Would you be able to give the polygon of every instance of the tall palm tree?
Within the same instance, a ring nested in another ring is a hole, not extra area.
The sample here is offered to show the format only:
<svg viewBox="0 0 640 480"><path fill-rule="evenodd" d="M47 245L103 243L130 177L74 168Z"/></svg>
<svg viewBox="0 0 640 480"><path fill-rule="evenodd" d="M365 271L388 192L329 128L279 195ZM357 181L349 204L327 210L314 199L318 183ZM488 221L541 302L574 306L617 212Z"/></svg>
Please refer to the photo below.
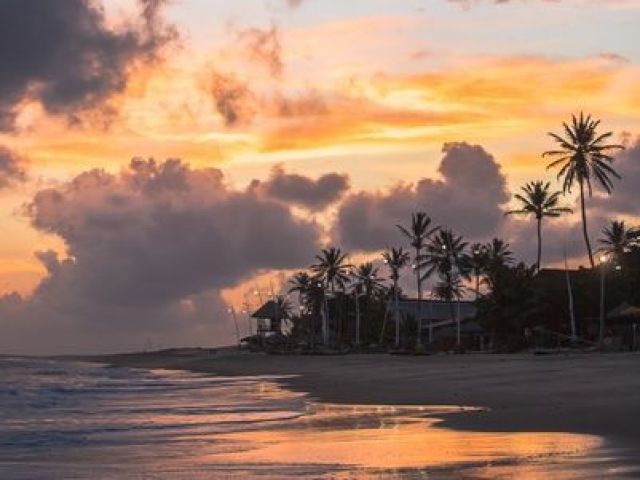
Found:
<svg viewBox="0 0 640 480"><path fill-rule="evenodd" d="M500 276L504 270L512 266L515 262L513 253L510 249L510 244L501 239L495 238L484 245L486 258L485 273L484 283L490 291L493 291Z"/></svg>
<svg viewBox="0 0 640 480"><path fill-rule="evenodd" d="M417 345L421 343L420 335L421 331L422 307L422 282L423 278L420 267L420 259L422 255L422 251L425 247L428 240L435 232L439 230L439 227L431 227L431 218L424 212L412 213L411 224L407 227L398 224L397 227L409 240L410 245L414 250L414 264L418 294L418 299L419 305L418 309L417 330Z"/></svg>
<svg viewBox="0 0 640 480"><path fill-rule="evenodd" d="M455 234L449 229L441 229L437 234L432 237L421 260L421 265L424 269L424 279L429 277L436 272L441 280L437 286L436 291L445 292L453 292L460 283L462 278L468 278L469 274L465 260L465 250L468 244L463 239L463 237ZM453 304L454 295L450 295L445 299L448 301L452 319L456 317Z"/></svg>
<svg viewBox="0 0 640 480"><path fill-rule="evenodd" d="M322 250L320 255L316 255L317 263L310 266L310 270L316 274L316 280L321 284L324 292L325 286L329 286L332 296L335 296L337 286L344 290L349 281L349 273L351 265L347 263L347 255L342 253L341 249L334 247L330 247ZM329 309L326 294L324 294L323 307L323 340L325 344L329 341L328 319Z"/></svg>
<svg viewBox="0 0 640 480"><path fill-rule="evenodd" d="M398 349L400 341L400 328L399 305L399 298L398 283L401 270L407 266L410 260L410 254L401 247L399 248L395 248L387 249L382 255L385 263L389 268L391 273L390 278L393 284L394 313L395 329L395 345Z"/></svg>
<svg viewBox="0 0 640 480"><path fill-rule="evenodd" d="M537 260L536 267L539 271L541 267L542 243L542 222L544 217L559 217L561 214L573 212L570 208L558 206L561 191L550 192L550 182L536 181L531 181L521 188L522 194L516 194L515 197L521 204L521 209L506 211L506 215L516 214L521 215L530 215L535 217L537 224Z"/></svg>
<svg viewBox="0 0 640 480"><path fill-rule="evenodd" d="M372 262L367 262L358 266L353 273L354 277L354 282L352 286L354 294L356 310L356 344L359 345L360 341L360 296L365 296L365 304L368 309L372 295L384 289L382 281L378 274L379 269L375 267Z"/></svg>
<svg viewBox="0 0 640 480"><path fill-rule="evenodd" d="M335 294L336 286L344 288L349 281L349 270L352 266L347 263L347 254L342 253L341 249L333 247L322 250L320 255L316 255L317 264L312 264L310 268L318 277L326 282L326 285L330 287L332 293Z"/></svg>
<svg viewBox="0 0 640 480"><path fill-rule="evenodd" d="M602 246L600 250L604 253L611 256L619 262L621 262L624 254L629 252L631 248L636 245L640 236L640 230L635 228L627 228L624 221L612 221L610 225L603 228L602 232L603 237L598 240Z"/></svg>
<svg viewBox="0 0 640 480"><path fill-rule="evenodd" d="M465 269L471 273L472 273L475 278L475 287L474 289L476 301L479 297L480 291L480 277L485 273L487 261L487 257L486 246L480 243L474 243L469 247L470 253L464 256L463 261L465 264Z"/></svg>
<svg viewBox="0 0 640 480"><path fill-rule="evenodd" d="M302 271L294 274L292 278L287 282L291 285L288 291L290 293L296 292L298 295L298 302L300 306L306 308L308 303L308 296L310 292L313 287L313 278L306 272Z"/></svg>
<svg viewBox="0 0 640 480"><path fill-rule="evenodd" d="M579 187L583 234L591 266L595 267L591 245L588 233L585 200L585 186L590 196L592 195L592 180L596 181L610 194L613 189L612 177L621 178L611 165L615 159L609 154L616 150L625 148L621 145L605 143L613 134L613 132L598 133L597 129L601 120L595 120L589 115L585 116L581 111L579 117L573 114L571 125L563 122L565 137L549 132L554 141L559 145L557 150L550 150L543 153L543 157L551 157L555 159L546 167L549 169L559 167L558 178L563 178L563 193L571 192L571 188L577 183Z"/></svg>

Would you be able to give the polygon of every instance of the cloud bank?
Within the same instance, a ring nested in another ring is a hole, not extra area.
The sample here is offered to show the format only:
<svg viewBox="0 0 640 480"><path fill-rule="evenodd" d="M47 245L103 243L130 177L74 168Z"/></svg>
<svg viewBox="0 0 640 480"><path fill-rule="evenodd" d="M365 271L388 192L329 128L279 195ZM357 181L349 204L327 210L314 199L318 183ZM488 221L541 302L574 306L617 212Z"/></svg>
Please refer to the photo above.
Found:
<svg viewBox="0 0 640 480"><path fill-rule="evenodd" d="M499 228L503 217L502 206L510 199L506 186L506 179L495 159L480 146L462 142L444 144L443 156L438 170L442 178L436 180L425 178L411 184L403 184L383 192L358 192L347 197L340 208L334 232L336 241L348 249L361 250L376 250L404 242L395 225L409 219L411 213L420 210L426 211L436 224L448 226L471 239L485 238L494 235Z"/></svg>
<svg viewBox="0 0 640 480"><path fill-rule="evenodd" d="M162 47L176 37L176 31L162 23L160 12L164 2L160 0L140 0L140 17L119 28L108 27L103 9L95 2L88 0L3 0L0 4L0 16L2 23L0 30L0 62L3 66L0 72L0 130L12 130L21 105L25 102L37 101L47 113L64 116L72 122L80 122L80 113L96 109L109 113L105 103L113 95L123 92L126 87L131 67L138 62L151 62L157 59Z"/></svg>
<svg viewBox="0 0 640 480"><path fill-rule="evenodd" d="M23 299L12 295L0 302L0 322L3 333L0 348L4 350L51 351L89 349L140 348L145 332L166 344L195 343L219 344L231 341L232 330L226 323L219 292L264 270L296 268L307 265L318 247L319 228L314 223L297 219L281 203L261 197L251 190L238 191L226 186L222 173L215 169L194 169L179 160L156 161L135 159L123 173L115 175L99 170L85 172L59 187L38 191L28 209L28 214L36 230L59 235L67 245L67 256L63 258L51 251L37 253L48 273L31 297Z"/></svg>

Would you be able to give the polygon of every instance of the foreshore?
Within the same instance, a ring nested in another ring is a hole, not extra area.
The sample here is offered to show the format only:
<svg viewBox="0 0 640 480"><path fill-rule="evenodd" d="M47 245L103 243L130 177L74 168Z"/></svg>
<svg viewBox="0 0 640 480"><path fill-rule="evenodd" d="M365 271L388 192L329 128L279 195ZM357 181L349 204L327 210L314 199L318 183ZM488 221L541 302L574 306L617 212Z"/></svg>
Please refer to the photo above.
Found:
<svg viewBox="0 0 640 480"><path fill-rule="evenodd" d="M560 432L594 434L627 446L640 447L640 354L559 354L538 356L530 354L496 355L468 354L464 355L400 356L381 354L356 354L327 356L305 355L272 355L224 350L214 354L195 350L191 354L162 352L83 357L87 360L126 367L177 369L223 376L252 375L283 376L278 381L287 388L308 393L312 399L324 402L350 404L439 405L453 405L485 407L481 410L445 416L443 426L464 430L523 432Z"/></svg>

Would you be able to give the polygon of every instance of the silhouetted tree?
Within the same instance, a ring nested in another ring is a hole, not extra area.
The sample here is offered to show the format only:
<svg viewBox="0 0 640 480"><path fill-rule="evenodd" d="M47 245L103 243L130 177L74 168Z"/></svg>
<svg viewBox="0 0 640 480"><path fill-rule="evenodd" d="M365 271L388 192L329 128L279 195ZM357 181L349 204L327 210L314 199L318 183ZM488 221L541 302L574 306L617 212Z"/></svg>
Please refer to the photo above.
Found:
<svg viewBox="0 0 640 480"><path fill-rule="evenodd" d="M399 303L399 294L398 283L401 270L405 268L410 261L410 254L401 247L388 249L382 254L384 261L390 270L390 278L392 281L392 292L394 304L395 339L395 344L396 348L399 347L400 341L400 326Z"/></svg>
<svg viewBox="0 0 640 480"><path fill-rule="evenodd" d="M601 245L600 251L605 254L609 255L619 263L622 263L625 254L630 252L632 247L637 245L638 239L640 236L640 230L633 228L627 228L624 221L612 221L609 226L604 227L602 231L603 237L598 240Z"/></svg>
<svg viewBox="0 0 640 480"><path fill-rule="evenodd" d="M548 165L546 169L559 168L558 179L563 178L563 190L566 194L577 183L579 187L583 234L589 257L591 268L595 267L588 231L585 202L585 185L590 197L592 193L592 179L596 181L610 194L613 188L612 177L621 178L611 165L615 159L608 153L625 148L621 145L605 143L614 134L610 132L599 134L597 130L601 120L595 120L589 115L585 116L581 111L579 117L573 115L571 124L563 123L565 137L551 132L549 134L558 145L558 149L544 152L543 157L549 156L555 159Z"/></svg>
<svg viewBox="0 0 640 480"><path fill-rule="evenodd" d="M550 192L550 182L536 181L528 183L521 188L522 194L516 194L515 197L521 204L522 208L506 212L507 215L511 214L530 215L535 217L537 225L537 269L541 269L542 241L542 222L544 217L559 217L561 214L573 212L570 208L558 206L561 191Z"/></svg>
<svg viewBox="0 0 640 480"><path fill-rule="evenodd" d="M424 212L412 213L411 224L407 227L397 224L397 228L409 239L410 245L414 250L414 264L418 294L419 308L419 317L417 321L417 344L420 344L420 323L422 311L422 286L423 276L421 275L420 258L427 241L435 232L439 230L439 227L431 228L431 218Z"/></svg>

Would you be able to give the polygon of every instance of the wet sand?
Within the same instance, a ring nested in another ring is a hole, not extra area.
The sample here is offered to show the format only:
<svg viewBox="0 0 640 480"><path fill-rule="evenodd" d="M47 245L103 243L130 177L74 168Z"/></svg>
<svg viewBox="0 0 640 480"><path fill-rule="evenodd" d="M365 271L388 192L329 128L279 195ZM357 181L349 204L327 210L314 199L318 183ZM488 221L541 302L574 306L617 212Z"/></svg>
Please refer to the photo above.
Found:
<svg viewBox="0 0 640 480"><path fill-rule="evenodd" d="M445 426L461 430L502 432L560 432L594 434L614 443L635 448L640 447L640 354L567 354L536 356L529 354L501 355L461 355L397 356L382 354L327 356L283 356L221 350L213 356L198 350L188 354L146 353L92 357L88 360L129 367L180 369L226 376L243 375L265 375L288 376L279 380L287 388L308 393L318 401L345 404L376 405L452 405L484 407L483 411L472 411L443 416Z"/></svg>

